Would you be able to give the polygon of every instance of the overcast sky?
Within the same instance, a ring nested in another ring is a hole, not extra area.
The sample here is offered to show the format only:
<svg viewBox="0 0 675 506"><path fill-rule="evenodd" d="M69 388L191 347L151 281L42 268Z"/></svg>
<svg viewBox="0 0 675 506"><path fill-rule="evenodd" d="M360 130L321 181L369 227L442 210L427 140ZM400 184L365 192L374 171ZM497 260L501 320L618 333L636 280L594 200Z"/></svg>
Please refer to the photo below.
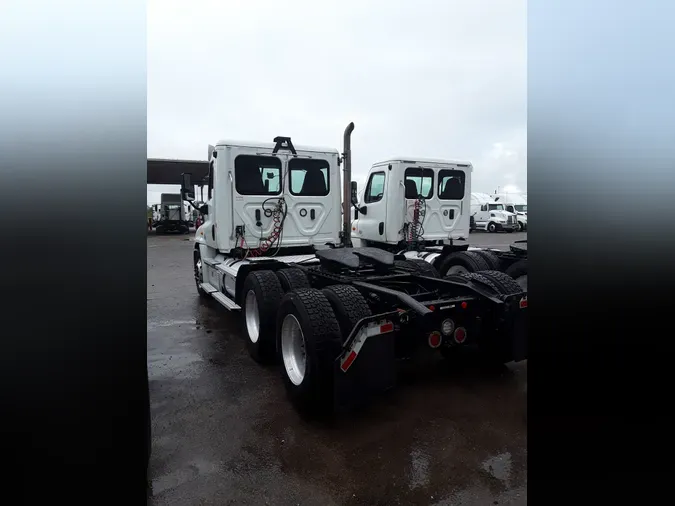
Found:
<svg viewBox="0 0 675 506"><path fill-rule="evenodd" d="M352 139L354 177L362 188L368 169L374 162L396 156L463 159L474 163L472 191L492 193L498 186L513 191L527 191L526 141L526 0L318 0L181 0L148 0L148 157L206 160L207 146L222 138L268 142L278 135L291 136L295 144L341 147L343 129L352 120L356 126ZM150 185L147 202L159 202L159 193L177 188Z"/></svg>

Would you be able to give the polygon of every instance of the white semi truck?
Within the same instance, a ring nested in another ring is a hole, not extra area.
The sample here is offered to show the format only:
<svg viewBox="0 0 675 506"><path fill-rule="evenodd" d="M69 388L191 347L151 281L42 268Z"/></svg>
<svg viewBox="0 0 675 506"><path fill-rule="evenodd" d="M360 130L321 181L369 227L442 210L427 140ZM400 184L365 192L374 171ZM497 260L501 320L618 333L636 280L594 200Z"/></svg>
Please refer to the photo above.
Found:
<svg viewBox="0 0 675 506"><path fill-rule="evenodd" d="M491 196L495 202L503 204L506 211L515 214L518 222L520 231L524 231L527 230L527 201L526 196L520 194L508 193L497 193Z"/></svg>
<svg viewBox="0 0 675 506"><path fill-rule="evenodd" d="M280 360L283 379L290 399L300 409L312 412L347 408L395 385L397 359L406 357L419 347L440 351L444 355L452 355L468 348L477 348L484 357L503 363L527 358L527 293L510 277L499 271L469 272L441 277L430 262L374 247L353 247L351 237L351 192L357 189L351 181L351 123L345 131L343 155L337 149L294 145L289 137L276 137L272 143L222 141L209 148L208 200L199 210L206 219L196 232L193 266L197 291L202 297L213 298L229 311L241 311L248 352L257 362ZM195 201L190 173L183 175L183 195L187 201ZM468 234L468 218L460 213L461 204L451 203L454 220L460 219Z"/></svg>
<svg viewBox="0 0 675 506"><path fill-rule="evenodd" d="M471 202L470 207L473 220L474 228L478 230L484 230L492 233L502 231L511 233L519 229L516 213L507 211L506 207L503 203L495 201L492 195L481 193L471 193Z"/></svg>
<svg viewBox="0 0 675 506"><path fill-rule="evenodd" d="M430 263L442 276L490 270L502 271L512 277L525 289L527 285L527 241L516 241L507 252L469 247L468 241L472 217L477 216L476 225L489 231L506 230L512 232L518 228L515 215L504 210L504 205L493 200L486 194L471 193L472 164L465 161L440 160L415 157L399 157L373 164L368 176L365 190L359 198L355 197L355 212L351 234L355 246L373 246L411 258L422 259Z"/></svg>

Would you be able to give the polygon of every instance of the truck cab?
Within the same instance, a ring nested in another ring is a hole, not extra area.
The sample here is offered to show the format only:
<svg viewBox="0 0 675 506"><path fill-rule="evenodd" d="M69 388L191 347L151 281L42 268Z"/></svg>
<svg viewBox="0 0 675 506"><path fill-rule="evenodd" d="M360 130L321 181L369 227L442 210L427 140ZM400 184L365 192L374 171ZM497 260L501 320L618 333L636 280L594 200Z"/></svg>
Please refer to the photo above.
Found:
<svg viewBox="0 0 675 506"><path fill-rule="evenodd" d="M468 239L472 165L468 162L407 157L399 157L374 164L369 171L365 188L356 206L351 235L354 246L381 246L388 245L395 248L405 243L413 242L431 245L445 245L455 240Z"/></svg>
<svg viewBox="0 0 675 506"><path fill-rule="evenodd" d="M266 251L270 248L310 248L339 243L341 232L341 192L339 168L339 153L337 149L301 146L295 148L288 138L278 138L272 143L255 143L235 141L221 141L209 149L208 198L203 210L205 221L196 232L196 242L208 248L202 252L202 256L214 256L206 251L227 255L235 250Z"/></svg>
<svg viewBox="0 0 675 506"><path fill-rule="evenodd" d="M495 201L490 194L472 193L470 206L471 212L476 229L491 232L496 232L500 231L513 232L519 229L516 214L508 211L503 203Z"/></svg>

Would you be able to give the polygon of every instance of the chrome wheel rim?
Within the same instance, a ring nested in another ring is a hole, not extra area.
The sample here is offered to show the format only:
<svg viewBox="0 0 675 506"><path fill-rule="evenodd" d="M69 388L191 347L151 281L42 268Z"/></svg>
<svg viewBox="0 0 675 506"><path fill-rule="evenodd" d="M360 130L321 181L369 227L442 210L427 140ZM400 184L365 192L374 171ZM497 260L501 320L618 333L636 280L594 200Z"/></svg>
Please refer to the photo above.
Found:
<svg viewBox="0 0 675 506"><path fill-rule="evenodd" d="M287 376L292 383L297 386L301 384L304 378L306 370L306 353L304 336L297 318L291 314L287 314L282 322L281 335L281 345L282 357Z"/></svg>
<svg viewBox="0 0 675 506"><path fill-rule="evenodd" d="M195 264L195 279L198 286L199 286L203 283L203 279L202 264L201 258L198 258Z"/></svg>
<svg viewBox="0 0 675 506"><path fill-rule="evenodd" d="M245 303L245 318L248 336L253 343L257 342L259 338L260 322L257 300L254 290L249 290L246 296Z"/></svg>
<svg viewBox="0 0 675 506"><path fill-rule="evenodd" d="M449 275L458 275L465 274L469 273L468 268L467 270L464 266L458 265L452 265L448 270L446 274Z"/></svg>

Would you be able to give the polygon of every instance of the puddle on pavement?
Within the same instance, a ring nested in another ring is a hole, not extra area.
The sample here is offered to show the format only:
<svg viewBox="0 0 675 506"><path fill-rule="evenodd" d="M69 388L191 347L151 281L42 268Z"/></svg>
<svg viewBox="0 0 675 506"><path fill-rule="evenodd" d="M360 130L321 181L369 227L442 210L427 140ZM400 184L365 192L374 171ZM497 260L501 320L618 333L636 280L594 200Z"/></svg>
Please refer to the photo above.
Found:
<svg viewBox="0 0 675 506"><path fill-rule="evenodd" d="M152 322L152 321L147 322L147 330L150 331L159 328L176 326L185 325L197 325L197 322L194 318L189 320L170 320L156 321Z"/></svg>
<svg viewBox="0 0 675 506"><path fill-rule="evenodd" d="M153 496L159 495L163 492L177 487L202 476L218 473L221 469L220 464L203 460L194 460L186 466L182 468L152 480L152 492Z"/></svg>
<svg viewBox="0 0 675 506"><path fill-rule="evenodd" d="M429 483L429 479L430 457L427 453L422 451L419 449L413 449L410 453L411 463L411 467L409 479L409 488L414 489L420 487L426 487Z"/></svg>
<svg viewBox="0 0 675 506"><path fill-rule="evenodd" d="M512 462L511 453L506 452L490 458L482 462L482 468L492 476L500 481L507 482L510 478L511 474Z"/></svg>
<svg viewBox="0 0 675 506"><path fill-rule="evenodd" d="M176 353L157 355L148 355L148 370L150 379L156 379L164 377L170 377L180 379L196 378L201 371L197 371L197 364L201 364L204 360L202 356L195 353L187 352Z"/></svg>

